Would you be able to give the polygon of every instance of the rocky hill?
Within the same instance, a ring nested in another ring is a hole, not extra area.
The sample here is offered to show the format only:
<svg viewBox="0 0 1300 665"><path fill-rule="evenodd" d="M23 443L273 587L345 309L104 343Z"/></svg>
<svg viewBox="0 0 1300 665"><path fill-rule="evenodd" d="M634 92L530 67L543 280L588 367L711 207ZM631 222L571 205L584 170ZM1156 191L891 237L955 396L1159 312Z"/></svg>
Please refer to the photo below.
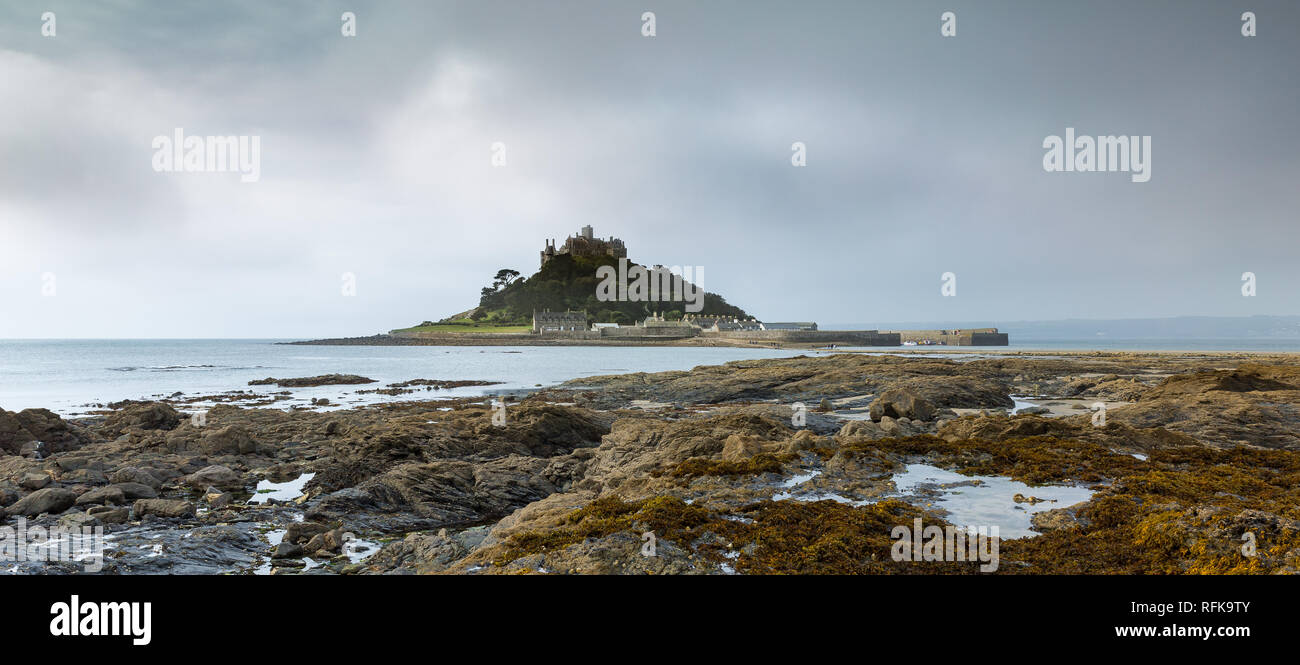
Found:
<svg viewBox="0 0 1300 665"><path fill-rule="evenodd" d="M602 301L597 298L597 288L602 280L596 275L601 266L618 267L618 259L610 256L592 257L558 255L545 263L534 275L524 278L511 278L509 269L500 271L492 285L483 289L478 307L448 319L468 319L482 323L502 324L530 324L533 311L585 310L593 321L629 324L660 311L669 320L681 318L687 304L679 301ZM730 304L720 295L705 292L700 315L750 317L743 309Z"/></svg>

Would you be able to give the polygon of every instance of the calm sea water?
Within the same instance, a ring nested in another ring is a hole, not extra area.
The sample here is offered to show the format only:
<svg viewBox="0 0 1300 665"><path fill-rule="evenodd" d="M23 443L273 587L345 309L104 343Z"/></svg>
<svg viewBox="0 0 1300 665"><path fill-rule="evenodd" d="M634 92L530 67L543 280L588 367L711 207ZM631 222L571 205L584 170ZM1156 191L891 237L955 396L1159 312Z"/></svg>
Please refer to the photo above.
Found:
<svg viewBox="0 0 1300 665"><path fill-rule="evenodd" d="M285 390L274 386L247 386L248 381L267 377L288 378L334 373L359 374L378 380L375 384L290 389L294 398L276 404L283 408L323 397L343 406L376 401L472 396L554 385L570 379L592 375L683 370L735 360L795 356L809 351L725 348L651 347L438 347L293 346L274 343L279 340L168 340L0 340L0 408L11 410L44 406L66 416L84 413L98 404L121 400L166 397L178 392L190 397L239 390L262 394ZM1057 350L1177 350L1300 351L1299 340L1026 340L1009 346L990 349ZM500 381L501 385L415 393L404 396L360 395L357 391L413 379ZM944 347L932 347L940 355Z"/></svg>
<svg viewBox="0 0 1300 665"><path fill-rule="evenodd" d="M252 379L300 377L334 373L357 374L378 380L374 385L292 388L293 400L277 404L284 407L323 397L346 404L386 400L468 396L553 385L574 378L593 375L678 370L745 359L793 356L799 352L732 348L629 347L571 347L293 346L273 343L279 340L167 340L0 340L0 407L11 411L42 406L67 416L86 412L90 405L126 399L165 397L177 392L196 397L240 389L263 394L285 390L274 386L247 386ZM358 395L355 391L418 378L428 379L501 381L503 385L415 393L405 396Z"/></svg>
<svg viewBox="0 0 1300 665"><path fill-rule="evenodd" d="M1142 338L1127 339L1099 337L1075 339L1038 338L1022 335L1018 338L1013 334L1010 348L1025 350L1104 350L1127 351L1230 351L1253 352L1300 352L1300 339L1284 338Z"/></svg>

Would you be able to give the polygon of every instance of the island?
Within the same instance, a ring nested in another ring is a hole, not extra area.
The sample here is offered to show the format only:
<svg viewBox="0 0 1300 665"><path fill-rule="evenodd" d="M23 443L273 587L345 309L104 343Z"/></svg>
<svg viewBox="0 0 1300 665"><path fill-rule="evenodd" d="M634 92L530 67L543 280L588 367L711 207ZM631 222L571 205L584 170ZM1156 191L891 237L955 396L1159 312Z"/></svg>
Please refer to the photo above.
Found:
<svg viewBox="0 0 1300 665"><path fill-rule="evenodd" d="M490 285L481 289L479 306L441 319L370 336L289 342L306 345L551 346L609 345L614 346L673 345L677 346L790 347L1003 346L1009 345L1008 334L995 328L911 330L821 330L816 322L763 321L728 303L722 296L704 291L690 282L691 268L639 265L628 260L626 244L620 239L595 237L592 226L585 226L558 246L548 239L540 253L540 268L531 276L522 279L518 270L500 268ZM604 289L612 280L618 287Z"/></svg>

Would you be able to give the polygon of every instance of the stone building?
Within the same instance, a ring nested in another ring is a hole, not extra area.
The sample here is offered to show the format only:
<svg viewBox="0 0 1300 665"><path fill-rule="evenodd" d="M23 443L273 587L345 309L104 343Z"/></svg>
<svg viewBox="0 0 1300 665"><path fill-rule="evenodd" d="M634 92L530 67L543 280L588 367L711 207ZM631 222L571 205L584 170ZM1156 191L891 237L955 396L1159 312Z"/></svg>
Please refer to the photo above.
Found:
<svg viewBox="0 0 1300 665"><path fill-rule="evenodd" d="M587 327L587 315L586 311L575 312L571 311L562 312L550 312L546 309L542 312L533 312L533 333L586 331Z"/></svg>
<svg viewBox="0 0 1300 665"><path fill-rule="evenodd" d="M587 257L606 256L617 258L627 258L627 250L622 240L612 237L604 239L594 237L592 226L588 225L582 227L576 235L568 237L562 246L556 248L554 239L547 240L544 248L540 253L542 267L552 258L558 255L566 255Z"/></svg>
<svg viewBox="0 0 1300 665"><path fill-rule="evenodd" d="M666 320L660 312L656 312L638 323L639 326L646 328L689 328L693 326L690 323L683 320Z"/></svg>
<svg viewBox="0 0 1300 665"><path fill-rule="evenodd" d="M726 316L685 314L683 318L684 321L703 330L717 332L730 331L762 330L762 324L752 317L745 319L733 316Z"/></svg>

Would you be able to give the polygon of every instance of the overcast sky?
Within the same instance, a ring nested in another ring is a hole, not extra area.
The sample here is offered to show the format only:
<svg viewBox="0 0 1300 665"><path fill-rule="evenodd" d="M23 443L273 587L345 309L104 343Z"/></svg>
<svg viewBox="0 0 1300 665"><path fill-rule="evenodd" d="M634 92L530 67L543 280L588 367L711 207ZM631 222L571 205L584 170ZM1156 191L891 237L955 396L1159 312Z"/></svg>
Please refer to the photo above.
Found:
<svg viewBox="0 0 1300 665"><path fill-rule="evenodd" d="M1300 313L1300 159L1300 6L1293 2L722 2L619 1L551 2L95 2L0 3L0 337L310 337L371 334L466 310L499 267L534 272L544 238L563 238L585 224L625 240L633 261L704 267L703 286L764 319L834 322L967 321ZM1043 139L1069 127L1084 135L1149 135L1152 142L1151 181L1134 184L1127 173L1051 173L1043 171ZM189 135L260 136L260 181L245 184L236 173L155 173L153 140L180 127ZM1256 12L1258 37L1242 37L1240 14ZM942 38L940 14L955 11L957 36ZM791 143L807 145L807 167L791 166ZM943 272L957 275L957 297L940 295ZM1257 296L1242 297L1241 275L1257 274ZM344 11L356 12L356 37L340 34ZM43 11L55 12L56 36L41 36ZM644 11L655 12L656 37L642 36ZM342 273L356 275L356 296L342 296ZM506 166L493 167L491 145L504 143Z"/></svg>

